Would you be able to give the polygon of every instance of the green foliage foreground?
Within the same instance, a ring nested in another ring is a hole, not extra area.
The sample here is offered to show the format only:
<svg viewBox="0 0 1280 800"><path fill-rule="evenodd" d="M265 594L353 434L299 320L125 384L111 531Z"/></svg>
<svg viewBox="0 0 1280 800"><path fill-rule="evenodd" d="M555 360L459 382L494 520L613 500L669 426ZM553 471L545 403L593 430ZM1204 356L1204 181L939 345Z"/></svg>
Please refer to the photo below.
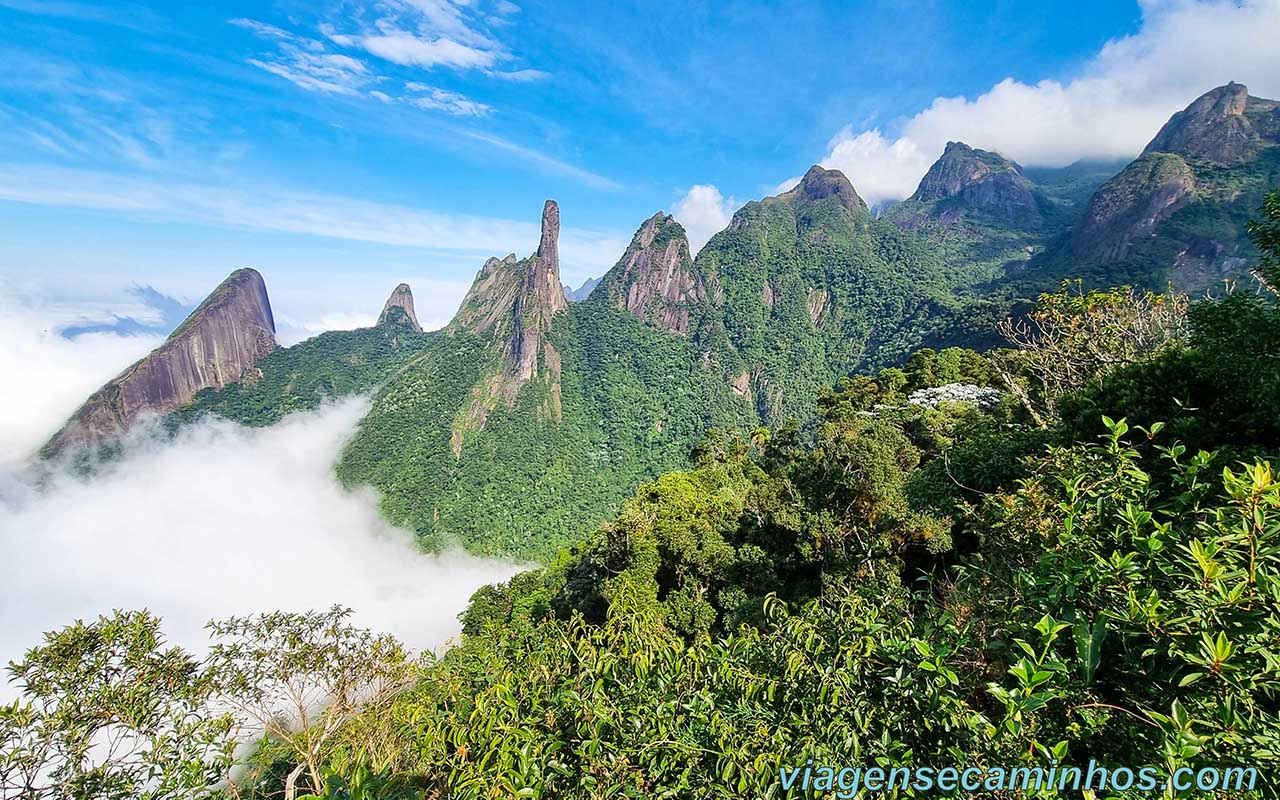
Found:
<svg viewBox="0 0 1280 800"><path fill-rule="evenodd" d="M289 797L304 789L332 798L722 798L803 796L783 788L778 771L802 765L999 767L1068 765L1257 767L1261 781L1247 796L1276 797L1280 749L1280 503L1277 372L1280 361L1280 309L1265 289L1192 305L1131 292L1046 298L1033 321L1046 333L986 359L961 351L919 353L902 368L847 380L817 399L821 419L812 429L710 434L692 455L693 467L642 485L618 516L547 566L478 592L463 617L464 639L440 658L411 662L394 642L348 627L341 609L318 615L270 615L213 626L221 641L204 661L163 645L153 618L124 614L56 632L11 670L26 698L0 712L5 797ZM1001 402L919 402L920 389L969 382L1002 388ZM259 746L231 769L246 710L262 722ZM104 765L91 744L119 734L136 746ZM1280 201L1254 235L1271 259L1265 232L1280 224ZM337 699L319 712L306 699L315 692ZM1073 378L1046 370L1068 354ZM1094 796L1045 789L1043 797Z"/></svg>

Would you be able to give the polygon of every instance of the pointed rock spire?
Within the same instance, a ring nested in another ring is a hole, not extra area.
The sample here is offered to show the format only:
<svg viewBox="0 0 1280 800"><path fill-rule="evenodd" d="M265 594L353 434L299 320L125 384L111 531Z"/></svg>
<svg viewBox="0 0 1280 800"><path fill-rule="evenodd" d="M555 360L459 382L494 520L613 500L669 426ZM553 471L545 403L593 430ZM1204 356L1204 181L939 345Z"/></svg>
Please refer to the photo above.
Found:
<svg viewBox="0 0 1280 800"><path fill-rule="evenodd" d="M408 284L402 282L393 291L386 302L378 319L377 326L382 327L392 325L403 325L420 334L423 330L416 317L412 292Z"/></svg>
<svg viewBox="0 0 1280 800"><path fill-rule="evenodd" d="M143 412L163 413L192 402L198 392L207 388L218 388L241 379L260 359L276 347L274 321L265 283L256 269L237 269L215 289L161 345L90 396L60 432L46 446L42 454L51 457L71 446L92 444L124 431Z"/></svg>
<svg viewBox="0 0 1280 800"><path fill-rule="evenodd" d="M560 216L557 202L549 199L545 202L541 220L541 236L539 246L536 254L537 266L532 275L532 292L534 301L538 308L549 316L566 309L567 305L560 279L558 253L558 239L560 228Z"/></svg>
<svg viewBox="0 0 1280 800"><path fill-rule="evenodd" d="M495 401L500 398L509 406L513 405L521 388L544 369L551 386L548 413L558 418L560 413L559 398L560 356L547 337L555 316L568 308L560 279L558 255L559 211L555 201L547 200L542 213L540 242L534 255L519 261L513 254L503 259L489 258L479 271L460 308L446 330L453 334L464 332L487 336L500 359L497 375L473 394L469 409L455 432L454 451L460 453L463 432L467 429L482 427Z"/></svg>

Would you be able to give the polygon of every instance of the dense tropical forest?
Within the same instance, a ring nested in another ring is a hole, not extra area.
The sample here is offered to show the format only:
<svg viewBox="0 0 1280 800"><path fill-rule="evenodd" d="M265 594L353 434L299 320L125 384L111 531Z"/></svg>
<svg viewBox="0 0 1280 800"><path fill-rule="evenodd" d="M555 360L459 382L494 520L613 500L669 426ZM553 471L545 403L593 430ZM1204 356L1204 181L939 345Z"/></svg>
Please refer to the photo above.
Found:
<svg viewBox="0 0 1280 800"><path fill-rule="evenodd" d="M687 467L641 484L617 514L534 570L477 592L463 617L463 640L440 656L410 654L392 638L352 627L345 610L232 618L210 624L210 652L200 657L165 643L161 622L145 612L121 612L50 633L9 671L24 697L0 711L0 785L7 797L625 798L851 796L832 783L787 789L786 775L798 766L1048 768L1055 765L1155 766L1166 776L1188 766L1257 771L1228 796L1276 797L1280 750L1280 417L1280 192L1274 192L1247 231L1259 254L1252 277L1195 302L1177 290L1098 289L1070 281L995 328L1005 345L990 351L917 349L897 365L859 372L812 391L815 422L711 429L691 451ZM1052 788L1037 797L1095 797L1077 788ZM624 353L604 349L603 368Z"/></svg>

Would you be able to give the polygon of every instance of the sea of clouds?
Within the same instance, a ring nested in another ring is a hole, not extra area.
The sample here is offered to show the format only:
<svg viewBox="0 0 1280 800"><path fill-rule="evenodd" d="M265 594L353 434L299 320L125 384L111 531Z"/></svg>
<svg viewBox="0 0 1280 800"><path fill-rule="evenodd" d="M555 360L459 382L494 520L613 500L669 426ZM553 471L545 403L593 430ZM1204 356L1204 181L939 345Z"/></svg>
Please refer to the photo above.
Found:
<svg viewBox="0 0 1280 800"><path fill-rule="evenodd" d="M0 297L0 564L0 663L18 658L47 631L119 608L147 608L161 616L170 639L196 651L207 643L204 625L210 619L262 611L324 609L336 603L354 609L356 624L396 635L416 649L438 648L459 632L457 616L476 587L509 578L520 566L456 553L432 555L419 552L410 533L385 523L373 490L347 492L336 480L331 466L369 404L368 398L349 398L291 416L269 429L250 429L222 420L203 421L170 439L145 426L129 436L123 458L90 480L60 468L37 482L29 467L31 455L90 392L159 342L156 338L93 334L70 341L58 335L59 316L48 309L26 307ZM15 689L0 685L0 696L10 697Z"/></svg>

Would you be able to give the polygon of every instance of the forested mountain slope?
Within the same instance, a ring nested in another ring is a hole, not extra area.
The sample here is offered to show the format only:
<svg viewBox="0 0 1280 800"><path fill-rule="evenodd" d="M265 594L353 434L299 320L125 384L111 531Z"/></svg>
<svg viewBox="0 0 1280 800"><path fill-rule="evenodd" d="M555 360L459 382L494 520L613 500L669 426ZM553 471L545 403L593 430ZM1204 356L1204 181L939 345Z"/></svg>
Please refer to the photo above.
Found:
<svg viewBox="0 0 1280 800"><path fill-rule="evenodd" d="M942 255L933 244L872 217L843 173L814 167L793 190L746 206L693 260L682 227L661 212L641 225L626 252L584 302L566 304L560 285L555 247L560 213L550 201L544 211L542 242L533 257L490 259L481 269L453 321L434 345L392 375L338 464L344 481L378 487L389 519L414 530L431 547L460 543L472 551L543 557L613 511L635 483L687 463L688 454L708 428L807 422L816 415L815 397L845 375L870 364L891 364L925 341L963 339L963 313L973 308L952 295ZM990 330L997 315L978 313Z"/></svg>
<svg viewBox="0 0 1280 800"><path fill-rule="evenodd" d="M822 393L850 374L900 364L916 349L961 345L984 350L1000 343L995 323L1029 308L1036 295L1078 275L1093 285L1202 286L1208 279L1241 274L1254 250L1239 231L1268 187L1280 181L1280 104L1248 96L1244 87L1233 84L1212 91L1169 120L1142 156L1108 179L1114 164L1078 164L1058 169L1025 169L995 153L951 142L910 198L876 219L843 173L815 166L789 191L744 205L694 259L680 223L662 212L643 222L618 262L580 302L567 302L559 271L559 207L547 201L538 248L528 257L491 258L484 264L453 320L442 332L420 333L407 286L396 287L375 328L333 333L261 355L208 387L172 416L180 422L210 412L251 424L268 424L286 413L343 394L376 390L374 405L337 465L344 482L379 488L389 520L414 530L429 548L458 543L473 551L543 558L614 511L636 483L687 464L688 454L709 427L812 426Z"/></svg>
<svg viewBox="0 0 1280 800"><path fill-rule="evenodd" d="M905 365L843 380L817 397L818 423L809 431L749 429L708 434L685 467L641 484L604 524L583 529L550 564L477 591L462 616L462 641L437 657L413 658L394 638L354 627L346 610L268 613L213 622L207 655L165 643L160 621L148 612L122 611L54 631L9 668L23 697L0 708L0 794L52 800L107 785L115 796L255 798L281 797L480 800L491 798L770 798L895 793L919 797L965 792L990 797L1211 797L1275 800L1280 763L1276 642L1280 639L1280 371L1266 368L1280 360L1280 197L1276 191L1249 229L1263 257L1254 264L1267 289L1190 302L1184 295L1066 288L1041 297L1015 347L994 353L918 351ZM458 355L510 352L505 342L459 331ZM559 312L551 329L567 399L572 345L556 331L571 315ZM84 753L105 736L131 744L88 770ZM667 340L689 342L600 302L591 305ZM316 694L335 698L299 715ZM465 409L472 386L452 395Z"/></svg>
<svg viewBox="0 0 1280 800"><path fill-rule="evenodd" d="M1040 270L1062 276L1081 274L1096 282L1129 283L1158 288L1171 283L1191 291L1221 286L1222 280L1243 278L1258 252L1242 231L1269 191L1280 183L1280 102L1250 96L1245 86L1233 83L1211 90L1169 120L1137 159L1097 191L1069 236L1055 252L1048 253Z"/></svg>
<svg viewBox="0 0 1280 800"><path fill-rule="evenodd" d="M544 210L542 242L531 258L490 259L483 267L453 321L430 348L404 365L384 386L338 465L339 476L350 483L369 483L381 490L388 519L415 530L429 547L460 543L472 551L545 558L577 531L604 518L634 484L681 463L707 427L746 424L754 417L748 404L704 364L691 337L645 322L609 301L613 287L657 285L673 257L687 268L687 243L680 225L662 214L645 223L618 264L586 302L567 304L560 287L557 249L559 211L550 201ZM682 299L658 292L649 296L637 288L631 292L659 322L680 310Z"/></svg>

